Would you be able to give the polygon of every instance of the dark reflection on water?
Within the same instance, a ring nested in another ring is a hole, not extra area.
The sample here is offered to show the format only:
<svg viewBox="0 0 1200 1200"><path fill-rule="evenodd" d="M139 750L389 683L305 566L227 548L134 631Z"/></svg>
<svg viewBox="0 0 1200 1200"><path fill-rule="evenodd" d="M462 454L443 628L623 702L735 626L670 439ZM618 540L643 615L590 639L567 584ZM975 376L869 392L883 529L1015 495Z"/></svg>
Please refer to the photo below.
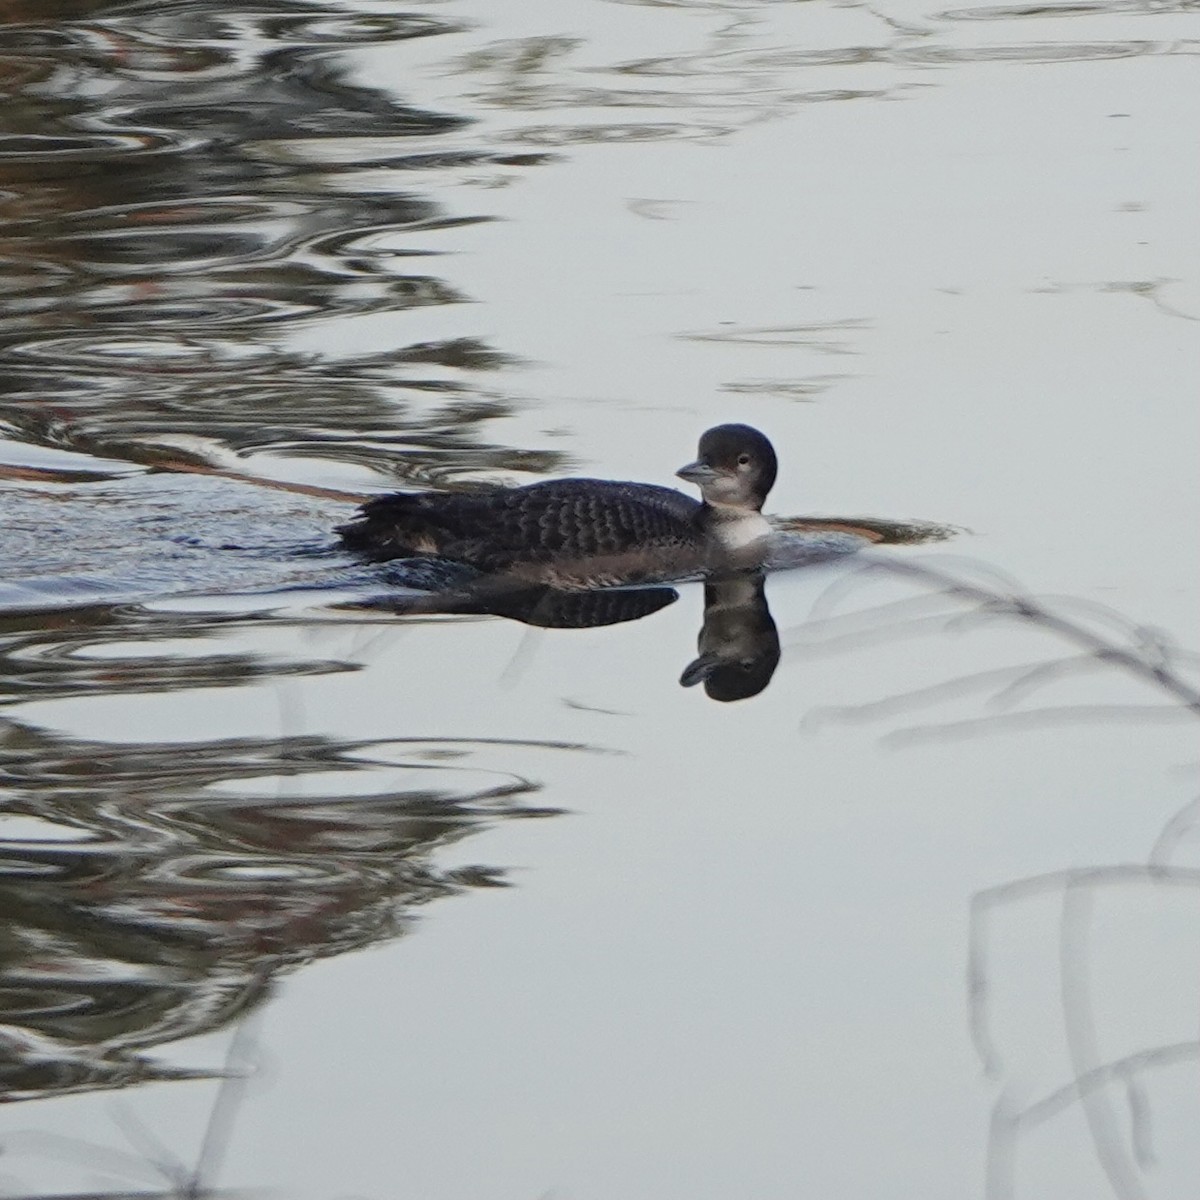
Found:
<svg viewBox="0 0 1200 1200"><path fill-rule="evenodd" d="M23 720L0 720L0 753L7 796L0 820L0 1027L0 1099L29 1098L195 1074L150 1058L155 1046L219 1028L256 1007L285 970L402 934L415 907L466 888L502 883L493 868L438 869L432 852L497 820L550 814L535 803L539 784L487 766L488 743L435 737L364 741L298 736L102 742L56 733ZM8 618L0 632L0 672L7 699L138 694L277 681L290 675L348 668L333 662L277 663L259 655L218 654L189 661L177 652L179 638L202 639L220 630L215 621L98 611L65 617L58 629L44 618ZM529 742L523 757L545 749L585 749ZM149 654L157 639L170 639L177 648Z"/></svg>
<svg viewBox="0 0 1200 1200"><path fill-rule="evenodd" d="M765 574L758 570L727 571L704 582L704 618L698 640L698 656L683 670L679 683L686 688L702 683L707 696L721 702L748 699L761 693L770 683L781 657L780 639L768 605ZM679 593L671 587L566 591L485 577L474 586L399 603L385 598L368 607L401 613L426 612L476 613L499 616L539 628L588 629L647 618L677 600Z"/></svg>
<svg viewBox="0 0 1200 1200"><path fill-rule="evenodd" d="M0 707L29 700L186 690L197 687L235 686L301 675L308 676L349 669L346 664L319 660L304 662L270 660L264 656L239 653L212 653L189 658L165 647L161 656L147 654L147 646L186 639L198 650L222 631L223 623L214 617L173 614L168 617L133 611L94 608L74 609L57 614L0 615ZM11 742L5 740L6 754L14 753ZM17 769L5 758L5 772Z"/></svg>
<svg viewBox="0 0 1200 1200"><path fill-rule="evenodd" d="M413 449L401 472L423 484L459 470L524 466L533 457L480 444L478 425L507 407L473 382L504 364L504 356L472 337L413 343L336 362L295 353L279 345L284 327L307 320L457 303L464 299L404 239L485 217L453 217L419 188L355 185L348 175L367 164L419 174L489 157L478 149L430 151L428 141L464 127L461 115L427 112L349 81L339 49L441 34L453 27L427 15L347 15L279 2L242 10L214 6L76 5L45 26L43 12L7 9L0 25L0 91L5 92L0 150L0 425L21 438L137 462L145 434L198 434L236 449L322 453L382 466L399 444ZM431 851L499 818L530 814L538 785L478 766L472 745L406 742L367 744L312 737L92 742L10 719L0 729L6 799L0 827L0 1093L13 1100L192 1074L151 1057L155 1047L238 1020L266 996L282 970L402 933L409 912L432 898L496 881L492 871L453 873L432 866ZM6 618L0 633L1 700L101 697L252 685L347 668L338 662L281 662L253 652L180 655L179 638L198 646L221 629L210 619L91 610ZM135 480L89 496L90 520L29 524L30 553L51 533L56 571L127 572ZM160 513L145 511L137 572L160 591L202 548ZM250 553L269 540L232 520L226 527ZM155 480L159 506L179 490ZM276 560L290 543L272 524ZM322 162L322 145L336 143L340 155Z"/></svg>
<svg viewBox="0 0 1200 1200"><path fill-rule="evenodd" d="M484 468L550 468L556 460L489 446L479 438L479 423L509 410L480 380L506 357L470 335L327 360L283 349L279 335L298 322L461 303L466 297L437 274L428 236L488 215L451 215L421 179L464 164L524 168L543 160L535 153L515 156L455 142L468 117L423 109L351 80L347 50L448 34L457 28L436 16L402 12L346 13L277 1L244 9L207 5L81 4L44 25L40 15L6 9L0 20L0 92L5 93L0 141L0 425L27 440L126 456L129 440L149 431L200 433L240 450L260 447L357 461L422 481ZM362 172L388 170L388 183Z"/></svg>

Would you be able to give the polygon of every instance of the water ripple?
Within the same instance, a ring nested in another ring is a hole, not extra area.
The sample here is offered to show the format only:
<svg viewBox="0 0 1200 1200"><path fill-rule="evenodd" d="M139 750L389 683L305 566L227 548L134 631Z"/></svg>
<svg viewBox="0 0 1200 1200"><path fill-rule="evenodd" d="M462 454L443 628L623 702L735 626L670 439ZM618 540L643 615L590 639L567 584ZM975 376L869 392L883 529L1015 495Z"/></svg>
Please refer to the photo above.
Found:
<svg viewBox="0 0 1200 1200"><path fill-rule="evenodd" d="M4 22L4 84L21 97L0 143L0 292L6 299L0 318L0 421L18 437L56 425L55 446L115 456L145 431L202 435L235 448L261 447L343 455L351 462L386 467L390 451L414 432L419 455L423 427L457 423L459 450L443 449L438 471L498 469L517 452L492 446L480 434L481 423L502 408L477 375L503 367L507 357L470 336L412 340L389 355L342 355L333 363L286 354L273 339L290 328L459 304L470 298L436 272L406 267L414 255L432 267L430 239L490 218L489 212L450 212L431 189L382 187L361 173L396 169L414 177L480 169L525 170L551 160L550 155L452 140L471 122L459 113L433 110L354 79L352 51L455 33L463 26L438 14L327 10L281 0L245 10L192 0L162 8L117 7L73 21ZM333 407L340 414L335 429L324 416Z"/></svg>
<svg viewBox="0 0 1200 1200"><path fill-rule="evenodd" d="M100 134L71 137L24 134L0 135L0 172L8 164L51 164L66 162L107 162L116 158L187 151L197 145L198 139L160 130L136 133Z"/></svg>
<svg viewBox="0 0 1200 1200"><path fill-rule="evenodd" d="M10 771L5 838L0 844L0 897L6 912L6 951L0 967L0 1010L5 1026L0 1095L11 1100L120 1086L148 1078L189 1076L178 1067L155 1068L150 1057L162 1044L217 1029L262 1001L273 978L298 965L404 934L414 909L437 897L504 883L501 871L488 865L441 871L431 854L495 821L552 815L531 803L540 785L510 774L490 761L519 746L525 764L541 750L583 750L579 747L432 738L349 743L312 736L161 743L91 742L11 721L0 726ZM93 682L104 692L129 686L118 674ZM74 669L85 671L75 646ZM154 619L126 616L144 626Z"/></svg>

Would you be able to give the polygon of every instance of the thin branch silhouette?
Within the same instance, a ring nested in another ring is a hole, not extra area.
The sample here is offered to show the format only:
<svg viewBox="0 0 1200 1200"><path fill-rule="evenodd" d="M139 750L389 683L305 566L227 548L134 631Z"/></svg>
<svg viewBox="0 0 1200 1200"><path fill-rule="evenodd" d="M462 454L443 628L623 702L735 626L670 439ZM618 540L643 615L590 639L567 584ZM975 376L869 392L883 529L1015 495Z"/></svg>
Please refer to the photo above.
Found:
<svg viewBox="0 0 1200 1200"><path fill-rule="evenodd" d="M1200 690L1194 677L1200 657L1166 632L1131 619L1101 603L1080 597L1028 595L1013 579L979 563L941 556L935 561L871 556L870 561L831 584L813 606L815 621L792 632L789 645L807 655L831 653L933 633L961 632L995 620L1016 622L1050 635L1070 650L1042 661L976 671L861 703L813 710L806 723L834 720L860 722L902 714L966 696L981 696L985 712L980 716L910 725L882 736L890 744L1101 720L1194 719L1200 715ZM1200 798L1192 798L1163 824L1144 862L1069 868L1015 880L975 893L970 906L967 972L968 1025L985 1075L1001 1080L1006 1070L993 1030L992 935L997 915L1033 898L1058 899L1057 966L1062 1037L1070 1066L1070 1081L1033 1099L1020 1098L1008 1082L994 1101L989 1125L985 1191L988 1200L1015 1200L1018 1187L1018 1153L1025 1134L1078 1107L1109 1193L1119 1200L1145 1200L1147 1171L1155 1165L1148 1076L1171 1066L1200 1063L1200 1039L1190 1037L1105 1060L1097 1015L1095 906L1100 895L1115 889L1200 892L1200 869L1175 862L1180 843L1200 825ZM1023 705L1050 683L1115 669L1157 692L1163 703ZM840 605L868 578L892 578L920 586L922 594L841 613Z"/></svg>
<svg viewBox="0 0 1200 1200"><path fill-rule="evenodd" d="M789 633L788 648L827 653L930 633L997 618L1015 620L1049 632L1082 653L1066 658L963 676L862 704L817 710L818 719L865 719L1004 682L1002 689L991 698L990 707L1008 707L1053 678L1106 665L1116 667L1166 693L1174 707L1200 717L1200 689L1182 675L1181 668L1199 660L1162 631L1141 625L1094 601L1064 597L1036 597L1021 590L1014 580L978 562L942 556L935 563L871 555L869 562L829 585L812 608L818 619ZM965 611L926 613L899 621L891 619L896 613L912 611L910 598L834 616L833 608L869 576L895 577L928 586L934 595L918 597L916 608L950 598L970 605ZM1083 622L1084 616L1113 630L1113 638ZM948 562L982 581L977 583L940 565ZM930 735L936 726L915 729L915 736ZM1092 710L1094 715L1116 715L1104 706ZM981 730L990 718L982 718L972 726ZM1047 709L1042 715L1060 717L1064 714ZM1012 713L1012 719L1020 724L1025 719Z"/></svg>

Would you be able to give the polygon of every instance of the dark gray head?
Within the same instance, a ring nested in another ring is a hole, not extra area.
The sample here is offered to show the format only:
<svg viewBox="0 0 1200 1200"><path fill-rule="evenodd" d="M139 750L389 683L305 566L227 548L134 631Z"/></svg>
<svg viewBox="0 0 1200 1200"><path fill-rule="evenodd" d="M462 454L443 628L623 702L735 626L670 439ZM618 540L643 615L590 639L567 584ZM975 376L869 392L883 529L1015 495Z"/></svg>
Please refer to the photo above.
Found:
<svg viewBox="0 0 1200 1200"><path fill-rule="evenodd" d="M762 433L745 424L726 424L712 428L701 436L697 460L677 470L677 476L699 486L705 502L712 506L759 511L776 479L777 459L771 443Z"/></svg>

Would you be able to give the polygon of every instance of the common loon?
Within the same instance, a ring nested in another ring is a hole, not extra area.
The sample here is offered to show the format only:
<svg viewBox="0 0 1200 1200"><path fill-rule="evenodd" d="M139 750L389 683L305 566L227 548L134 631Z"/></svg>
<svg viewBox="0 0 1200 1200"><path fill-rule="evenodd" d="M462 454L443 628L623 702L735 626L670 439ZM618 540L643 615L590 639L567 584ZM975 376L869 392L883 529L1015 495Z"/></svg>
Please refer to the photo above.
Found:
<svg viewBox="0 0 1200 1200"><path fill-rule="evenodd" d="M563 586L592 586L633 581L721 563L751 560L764 549L772 527L760 511L777 475L777 458L765 435L744 424L724 424L702 434L696 460L677 470L677 476L700 487L699 502L671 488L639 483L590 479L552 480L514 488L493 488L461 493L393 493L369 501L338 532L346 546L378 561L411 556L434 556L466 564L484 572L516 574Z"/></svg>

